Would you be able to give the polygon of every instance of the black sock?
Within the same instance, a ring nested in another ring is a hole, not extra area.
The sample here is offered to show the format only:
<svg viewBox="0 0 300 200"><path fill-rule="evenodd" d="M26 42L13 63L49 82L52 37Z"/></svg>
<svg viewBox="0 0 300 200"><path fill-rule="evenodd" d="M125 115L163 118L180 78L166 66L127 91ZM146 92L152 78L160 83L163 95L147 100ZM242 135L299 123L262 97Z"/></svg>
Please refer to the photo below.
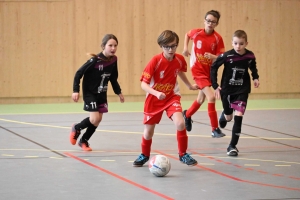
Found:
<svg viewBox="0 0 300 200"><path fill-rule="evenodd" d="M242 122L243 116L234 116L234 124L232 130L232 136L231 140L230 145L231 146L234 148L235 148L238 142L241 131Z"/></svg>
<svg viewBox="0 0 300 200"><path fill-rule="evenodd" d="M86 131L83 135L81 139L87 141L88 141L95 131L97 127L92 124L86 129Z"/></svg>
<svg viewBox="0 0 300 200"><path fill-rule="evenodd" d="M86 118L79 123L75 125L75 129L78 130L82 130L90 126L91 125L92 125L89 119L89 117Z"/></svg>

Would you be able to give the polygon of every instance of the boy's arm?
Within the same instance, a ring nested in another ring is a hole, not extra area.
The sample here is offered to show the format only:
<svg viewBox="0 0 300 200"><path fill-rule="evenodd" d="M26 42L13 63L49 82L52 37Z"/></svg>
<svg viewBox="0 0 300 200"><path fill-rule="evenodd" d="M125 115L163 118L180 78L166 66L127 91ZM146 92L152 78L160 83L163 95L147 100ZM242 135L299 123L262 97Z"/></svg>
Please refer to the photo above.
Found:
<svg viewBox="0 0 300 200"><path fill-rule="evenodd" d="M225 56L226 55L222 54L221 55L217 57L216 61L212 64L210 72L211 78L211 80L212 86L215 90L219 88L218 79L217 81L218 71L219 67L224 64L224 60Z"/></svg>
<svg viewBox="0 0 300 200"><path fill-rule="evenodd" d="M153 95L154 96L155 96L160 100L161 100L165 99L166 95L162 92L160 92L151 88L149 84L143 81L141 83L141 88L146 92Z"/></svg>
<svg viewBox="0 0 300 200"><path fill-rule="evenodd" d="M253 79L254 87L257 88L258 88L260 84L259 82L259 78L258 71L256 65L256 60L254 60L256 59L252 60L250 67L252 79Z"/></svg>
<svg viewBox="0 0 300 200"><path fill-rule="evenodd" d="M178 75L181 79L186 85L190 90L198 90L199 89L197 85L196 84L192 85L187 78L184 72L180 71L179 73L178 71Z"/></svg>
<svg viewBox="0 0 300 200"><path fill-rule="evenodd" d="M187 57L191 54L190 53L188 49L188 46L190 38L189 39L188 33L185 34L184 43L184 48L182 54Z"/></svg>

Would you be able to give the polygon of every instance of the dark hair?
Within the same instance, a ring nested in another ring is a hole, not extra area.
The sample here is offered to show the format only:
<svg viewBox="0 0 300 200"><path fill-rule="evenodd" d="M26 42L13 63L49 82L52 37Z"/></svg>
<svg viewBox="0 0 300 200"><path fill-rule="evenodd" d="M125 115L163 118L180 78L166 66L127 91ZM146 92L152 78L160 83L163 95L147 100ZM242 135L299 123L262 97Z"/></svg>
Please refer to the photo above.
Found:
<svg viewBox="0 0 300 200"><path fill-rule="evenodd" d="M118 40L116 36L112 34L106 34L103 38L102 40L101 47L104 49L105 46L110 39L114 39L117 43L118 45ZM97 57L97 55L93 53L87 53L88 56Z"/></svg>
<svg viewBox="0 0 300 200"><path fill-rule="evenodd" d="M213 10L208 11L205 15L205 18L203 19L206 19L207 15L211 15L215 17L216 19L217 17L217 23L218 23L221 16L219 11Z"/></svg>
<svg viewBox="0 0 300 200"><path fill-rule="evenodd" d="M233 35L233 37L242 38L244 38L247 43L247 35L245 31L241 30L236 30Z"/></svg>
<svg viewBox="0 0 300 200"><path fill-rule="evenodd" d="M168 44L174 41L176 41L177 45L179 43L179 39L178 35L174 32L170 30L166 30L162 32L159 36L157 40L157 43L161 46L167 45Z"/></svg>

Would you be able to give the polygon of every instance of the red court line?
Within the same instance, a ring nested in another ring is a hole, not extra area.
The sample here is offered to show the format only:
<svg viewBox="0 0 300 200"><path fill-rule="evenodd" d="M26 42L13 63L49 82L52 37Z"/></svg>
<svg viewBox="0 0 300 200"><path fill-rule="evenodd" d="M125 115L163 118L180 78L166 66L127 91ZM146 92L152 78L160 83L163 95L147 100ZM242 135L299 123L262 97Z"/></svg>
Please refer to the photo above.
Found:
<svg viewBox="0 0 300 200"><path fill-rule="evenodd" d="M255 170L251 168L246 168L242 166L233 164L233 163L228 162L220 160L221 159L217 159L211 156L207 156L204 154L199 153L192 151L191 151L192 153L197 154L203 157L205 157L209 159L214 160L218 162L221 162L225 164L231 165L236 167L245 169L246 170L252 170L262 174L269 174L268 172L260 170ZM281 175L275 174L271 174L271 175L279 177L284 177L286 176L279 174ZM298 179L299 181L300 179L300 178ZM287 177L290 178L292 177Z"/></svg>
<svg viewBox="0 0 300 200"><path fill-rule="evenodd" d="M148 188L132 181L125 178L121 176L107 170L91 163L76 156L70 153L63 153L66 155L81 162L97 169L108 174L125 182L133 185L149 192L156 195L168 200L175 200L172 198L155 191Z"/></svg>
<svg viewBox="0 0 300 200"><path fill-rule="evenodd" d="M292 188L284 186L280 186L269 184L262 183L260 182L256 182L240 179L218 171L202 166L198 164L199 165L193 166L195 167L209 171L218 175L220 175L236 181L247 183L258 185L270 187L284 189L289 190L293 190L300 191L300 188ZM174 159L178 161L178 157L177 157L170 155L164 153L159 151L155 151L155 152L166 156L170 158Z"/></svg>

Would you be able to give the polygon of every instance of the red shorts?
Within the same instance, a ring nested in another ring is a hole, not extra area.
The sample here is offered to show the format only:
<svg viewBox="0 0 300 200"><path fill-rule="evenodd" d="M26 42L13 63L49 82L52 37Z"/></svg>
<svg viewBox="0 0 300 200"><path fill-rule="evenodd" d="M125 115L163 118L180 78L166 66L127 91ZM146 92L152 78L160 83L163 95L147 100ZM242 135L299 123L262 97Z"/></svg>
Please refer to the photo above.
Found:
<svg viewBox="0 0 300 200"><path fill-rule="evenodd" d="M211 82L208 77L194 77L194 80L197 85L201 90L206 87L210 87L211 86Z"/></svg>
<svg viewBox="0 0 300 200"><path fill-rule="evenodd" d="M176 112L182 112L182 110L181 103L178 101L176 101L169 106L165 108L165 109L158 112L152 115L148 114L144 114L144 119L143 123L146 124L159 124L159 123L161 120L163 112L166 111L168 117L171 119L172 115Z"/></svg>

